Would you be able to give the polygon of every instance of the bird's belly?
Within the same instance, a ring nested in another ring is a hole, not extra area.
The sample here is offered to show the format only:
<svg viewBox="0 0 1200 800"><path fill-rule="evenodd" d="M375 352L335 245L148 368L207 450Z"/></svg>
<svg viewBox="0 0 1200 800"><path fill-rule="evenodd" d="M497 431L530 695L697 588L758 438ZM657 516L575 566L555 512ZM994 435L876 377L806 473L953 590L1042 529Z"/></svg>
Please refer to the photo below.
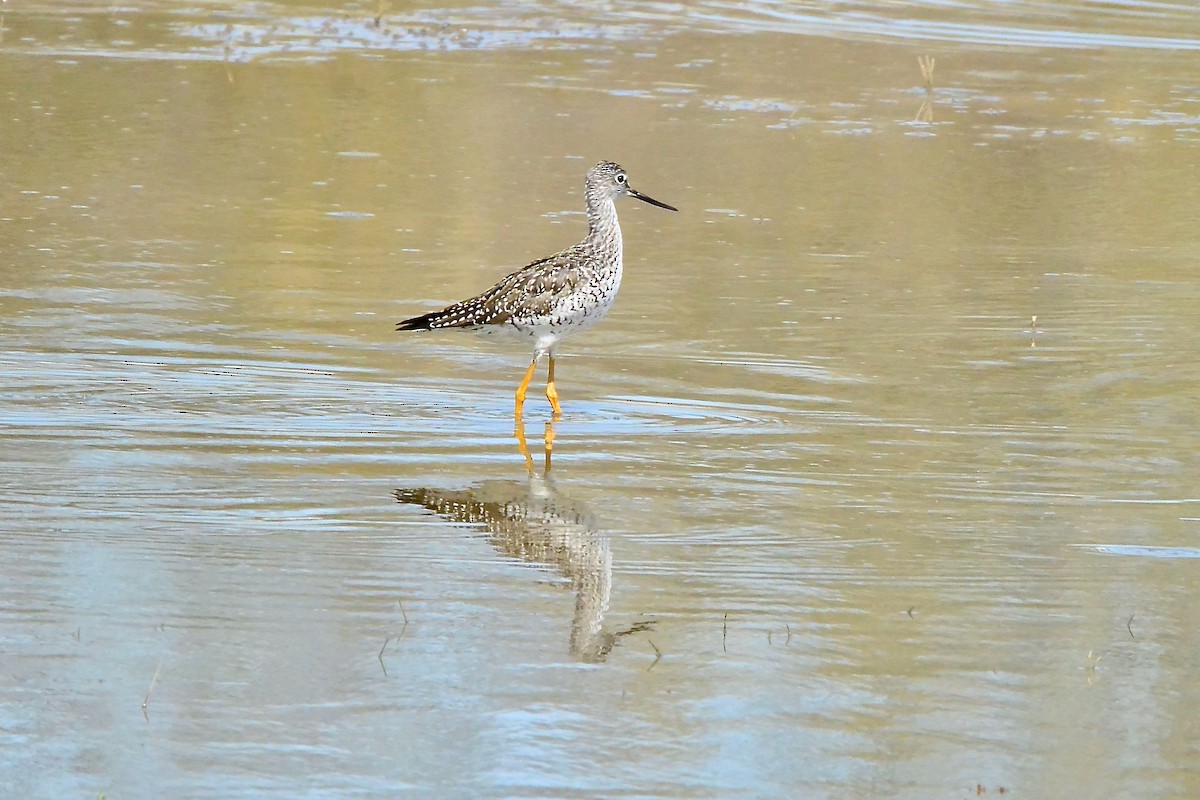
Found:
<svg viewBox="0 0 1200 800"><path fill-rule="evenodd" d="M592 327L606 315L613 305L619 286L619 278L610 284L587 292L578 292L564 298L545 314L515 315L509 320L509 326L515 332L535 340L537 349L548 351L562 338Z"/></svg>

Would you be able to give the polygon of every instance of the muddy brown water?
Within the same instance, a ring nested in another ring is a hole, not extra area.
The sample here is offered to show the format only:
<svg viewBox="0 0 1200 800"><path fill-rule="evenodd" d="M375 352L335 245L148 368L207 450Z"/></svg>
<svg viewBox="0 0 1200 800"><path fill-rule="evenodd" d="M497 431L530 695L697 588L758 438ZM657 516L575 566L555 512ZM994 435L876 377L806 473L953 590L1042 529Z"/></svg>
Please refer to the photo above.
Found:
<svg viewBox="0 0 1200 800"><path fill-rule="evenodd" d="M18 797L1066 797L1181 798L1199 795L1200 363L1200 12L1185 3L603 4L422 5L417 9L307 3L11 2L0 9L0 781ZM545 472L546 402L532 391L524 416L533 469L517 451L510 405L528 353L472 335L397 335L393 322L481 290L507 271L577 240L583 229L581 178L600 159L622 162L635 186L681 212L623 202L626 274L618 304L604 324L562 346L557 375L565 409ZM936 58L928 91L917 58Z"/></svg>

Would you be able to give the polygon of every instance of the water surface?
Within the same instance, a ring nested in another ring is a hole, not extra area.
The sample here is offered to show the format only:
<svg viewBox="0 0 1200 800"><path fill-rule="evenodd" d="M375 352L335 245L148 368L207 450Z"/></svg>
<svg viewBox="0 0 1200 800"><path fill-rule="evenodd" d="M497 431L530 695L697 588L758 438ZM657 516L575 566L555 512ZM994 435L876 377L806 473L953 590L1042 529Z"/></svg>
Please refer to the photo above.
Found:
<svg viewBox="0 0 1200 800"><path fill-rule="evenodd" d="M672 4L422 4L416 9L295 3L11 2L0 19L0 253L0 775L16 796L195 797L716 797L1193 797L1200 789L1195 675L1200 453L1196 207L1200 201L1200 13L1185 3ZM394 321L466 296L582 235L582 174L601 158L622 162L637 187L682 211L622 204L627 268L621 298L605 323L563 347L557 376L565 407L546 472L547 405L531 390L524 423L532 464L517 450L510 405L528 353L472 336L395 334ZM928 89L917 57L937 59Z"/></svg>

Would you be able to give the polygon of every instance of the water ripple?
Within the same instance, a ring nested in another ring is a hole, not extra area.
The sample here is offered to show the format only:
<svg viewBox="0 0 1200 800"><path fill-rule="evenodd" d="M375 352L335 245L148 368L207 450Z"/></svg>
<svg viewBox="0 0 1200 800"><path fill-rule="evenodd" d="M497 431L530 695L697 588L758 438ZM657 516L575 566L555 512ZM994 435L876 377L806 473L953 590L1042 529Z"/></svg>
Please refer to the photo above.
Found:
<svg viewBox="0 0 1200 800"><path fill-rule="evenodd" d="M88 12L77 15L47 13L36 3L22 3L13 11L45 23L72 25L77 36L22 36L16 46L25 51L44 55L177 60L240 61L254 59L324 60L339 52L610 49L614 42L644 40L702 32L719 35L773 33L855 40L938 43L1005 48L1190 51L1200 49L1200 38L1180 35L1180 31L1195 30L1199 10L1183 4L1112 3L1085 9L1049 9L1043 4L1024 1L1004 4L917 2L887 4L850 2L828 9L813 9L767 0L746 3L708 2L695 6L672 3L615 2L598 7L542 2L376 13L360 8L345 14L298 14L288 5L261 3L205 8L188 4L166 9L127 4L115 14L116 23L128 25L128 17L142 15L175 33L174 45L141 46L134 38L95 38L83 24Z"/></svg>

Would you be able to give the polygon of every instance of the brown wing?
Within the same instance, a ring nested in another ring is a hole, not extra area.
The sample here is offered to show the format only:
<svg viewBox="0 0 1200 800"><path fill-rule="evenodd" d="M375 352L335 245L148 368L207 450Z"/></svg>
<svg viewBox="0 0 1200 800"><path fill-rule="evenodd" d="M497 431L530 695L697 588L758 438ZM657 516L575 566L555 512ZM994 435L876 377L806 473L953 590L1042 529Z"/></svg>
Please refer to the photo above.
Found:
<svg viewBox="0 0 1200 800"><path fill-rule="evenodd" d="M426 330L446 328L467 328L490 324L502 324L514 316L538 316L549 314L563 298L575 291L582 278L577 266L581 260L578 245L547 258L536 261L507 276L498 283L478 296L453 304L443 309L397 323L397 330Z"/></svg>

